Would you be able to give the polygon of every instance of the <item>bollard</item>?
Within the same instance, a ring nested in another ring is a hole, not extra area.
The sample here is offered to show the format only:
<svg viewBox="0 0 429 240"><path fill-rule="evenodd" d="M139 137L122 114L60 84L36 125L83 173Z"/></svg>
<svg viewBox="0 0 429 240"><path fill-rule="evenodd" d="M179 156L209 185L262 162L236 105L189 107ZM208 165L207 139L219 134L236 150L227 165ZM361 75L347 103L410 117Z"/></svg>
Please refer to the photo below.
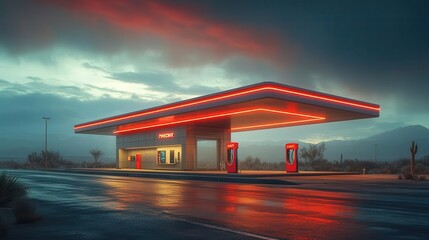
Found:
<svg viewBox="0 0 429 240"><path fill-rule="evenodd" d="M366 169L364 167L363 169L363 175L367 174L366 173Z"/></svg>

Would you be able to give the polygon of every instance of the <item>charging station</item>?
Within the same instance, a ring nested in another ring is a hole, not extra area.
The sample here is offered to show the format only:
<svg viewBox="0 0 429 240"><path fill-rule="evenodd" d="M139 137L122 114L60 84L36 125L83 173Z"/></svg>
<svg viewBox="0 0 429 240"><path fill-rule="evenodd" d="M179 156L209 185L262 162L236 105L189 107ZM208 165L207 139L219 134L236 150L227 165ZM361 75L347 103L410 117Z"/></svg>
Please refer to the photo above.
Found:
<svg viewBox="0 0 429 240"><path fill-rule="evenodd" d="M286 172L289 173L289 172L296 173L298 172L298 149L299 145L296 143L289 143L285 145L286 153Z"/></svg>
<svg viewBox="0 0 429 240"><path fill-rule="evenodd" d="M231 142L227 144L227 173L238 173L238 142Z"/></svg>

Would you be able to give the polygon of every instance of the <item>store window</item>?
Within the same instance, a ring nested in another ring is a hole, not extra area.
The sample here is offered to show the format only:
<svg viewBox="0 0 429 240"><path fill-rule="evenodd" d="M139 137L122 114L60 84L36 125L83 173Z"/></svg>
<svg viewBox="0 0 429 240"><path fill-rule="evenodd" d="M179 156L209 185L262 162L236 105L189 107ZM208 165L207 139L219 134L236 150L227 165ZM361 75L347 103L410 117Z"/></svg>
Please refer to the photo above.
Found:
<svg viewBox="0 0 429 240"><path fill-rule="evenodd" d="M175 145L173 146L165 146L157 148L157 161L156 161L158 165L175 165L180 163L181 159L181 146L179 145Z"/></svg>

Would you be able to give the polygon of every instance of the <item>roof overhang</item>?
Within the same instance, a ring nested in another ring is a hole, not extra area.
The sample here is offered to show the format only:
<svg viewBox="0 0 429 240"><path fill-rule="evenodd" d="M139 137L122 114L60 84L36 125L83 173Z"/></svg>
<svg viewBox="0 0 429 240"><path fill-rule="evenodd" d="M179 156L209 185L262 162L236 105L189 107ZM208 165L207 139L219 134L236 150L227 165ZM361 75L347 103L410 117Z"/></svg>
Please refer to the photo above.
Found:
<svg viewBox="0 0 429 240"><path fill-rule="evenodd" d="M233 132L293 126L350 120L378 117L380 109L379 105L308 90L270 82L265 82L186 100L139 111L111 117L76 125L74 129L76 133L81 133L111 135L126 134L160 128L184 125L189 125L224 128L229 129Z"/></svg>

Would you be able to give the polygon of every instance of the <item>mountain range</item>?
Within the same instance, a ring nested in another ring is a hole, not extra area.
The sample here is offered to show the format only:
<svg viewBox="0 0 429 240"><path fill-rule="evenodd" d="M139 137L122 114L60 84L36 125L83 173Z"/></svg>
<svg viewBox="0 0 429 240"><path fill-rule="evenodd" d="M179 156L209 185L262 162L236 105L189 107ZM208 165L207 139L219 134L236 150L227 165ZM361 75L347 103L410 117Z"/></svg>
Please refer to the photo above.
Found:
<svg viewBox="0 0 429 240"><path fill-rule="evenodd" d="M409 148L412 141L415 141L419 147L416 157L419 158L429 155L429 129L419 125L414 125L399 128L358 140L338 140L325 142L326 145L325 158L332 161L340 160L342 154L344 159L374 160L381 161L388 161L397 160L403 158L409 158L410 154ZM96 148L102 150L104 153L103 157L104 161L115 161L115 137L101 137L89 135L78 134L67 137L53 134L49 136L49 149L57 149L66 159L80 162L83 161L92 161L89 150ZM0 136L0 161L5 160L10 160L23 161L30 152L39 151L44 148L44 135L35 135L31 138L27 136L23 135L21 136ZM284 161L285 152L284 145L288 140L282 142L271 142L267 143L255 142L240 142L239 159L244 159L248 156L257 157L263 161L276 162ZM298 141L301 148L307 146L308 143Z"/></svg>
<svg viewBox="0 0 429 240"><path fill-rule="evenodd" d="M342 153L344 159L374 160L381 161L391 161L410 157L410 146L412 141L415 141L419 147L416 157L418 158L429 155L429 129L419 125L413 125L402 127L389 131L358 140L337 140L325 142L326 148L324 158L332 161L336 160L339 161ZM270 145L263 145L255 143L250 143L246 147L246 142L240 145L245 146L239 153L243 159L247 156L257 157L264 161L272 161L274 162L283 161L284 151L284 143L270 143ZM300 147L306 147L309 143L299 142Z"/></svg>

